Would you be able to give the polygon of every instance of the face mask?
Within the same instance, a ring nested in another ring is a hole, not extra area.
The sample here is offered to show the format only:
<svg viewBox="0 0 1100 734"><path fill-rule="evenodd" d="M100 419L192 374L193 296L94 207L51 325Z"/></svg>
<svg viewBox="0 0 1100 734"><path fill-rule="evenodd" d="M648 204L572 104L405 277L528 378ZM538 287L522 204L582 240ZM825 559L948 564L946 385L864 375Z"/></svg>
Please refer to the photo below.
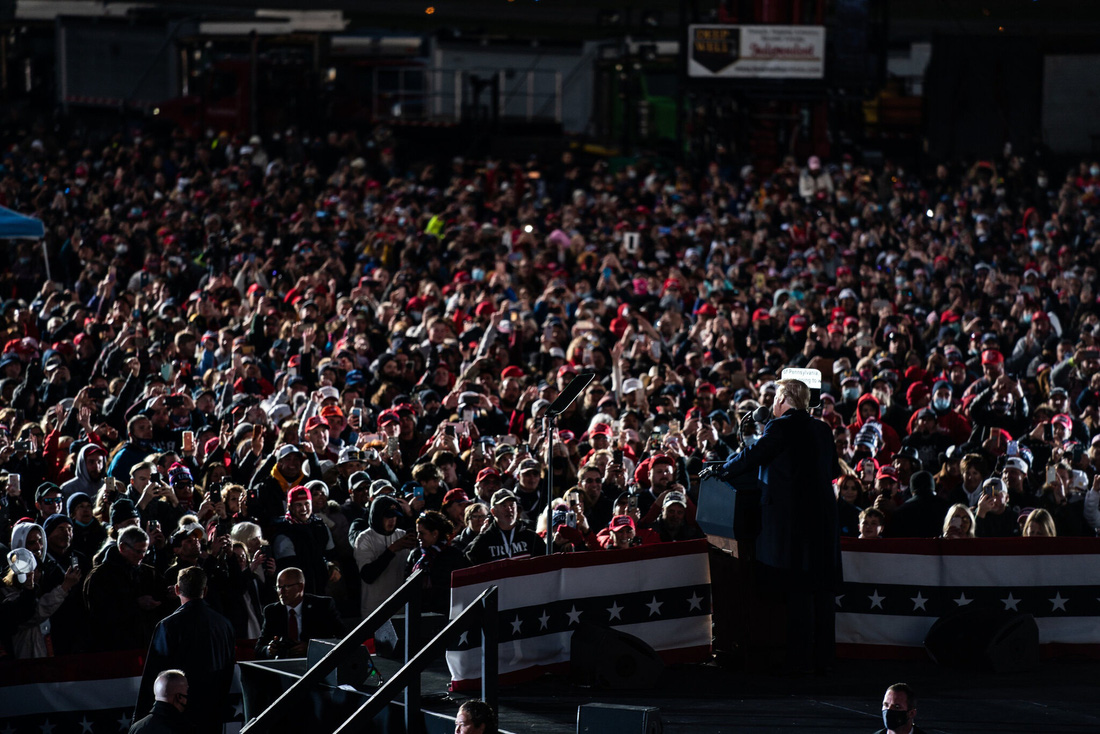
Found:
<svg viewBox="0 0 1100 734"><path fill-rule="evenodd" d="M837 197L837 204L840 206L847 206L849 203L849 199L846 197Z"/></svg>
<svg viewBox="0 0 1100 734"><path fill-rule="evenodd" d="M1028 231L1028 236L1032 238L1036 238L1039 232L1040 231L1036 228L1030 228Z"/></svg>
<svg viewBox="0 0 1100 734"><path fill-rule="evenodd" d="M850 220L850 224L853 228L858 227L860 223L860 219L857 217L851 217Z"/></svg>
<svg viewBox="0 0 1100 734"><path fill-rule="evenodd" d="M951 398L937 398L933 400L933 407L938 412L944 412L950 409L951 403Z"/></svg>
<svg viewBox="0 0 1100 734"><path fill-rule="evenodd" d="M1043 249L1044 245L1041 240L1036 238L1036 239L1031 240L1031 248L1034 253L1040 253Z"/></svg>
<svg viewBox="0 0 1100 734"><path fill-rule="evenodd" d="M901 287L905 285L906 279L904 275L900 275L895 277L895 282L896 286Z"/></svg>
<svg viewBox="0 0 1100 734"><path fill-rule="evenodd" d="M858 387L853 388L844 388L842 391L842 396L845 401L852 402L857 401L860 395L860 391Z"/></svg>
<svg viewBox="0 0 1100 734"><path fill-rule="evenodd" d="M852 164L846 162L842 164L842 169L846 172L850 172L852 169Z"/></svg>
<svg viewBox="0 0 1100 734"><path fill-rule="evenodd" d="M889 730L896 730L904 727L908 720L908 711L889 709L882 710L882 716L885 728Z"/></svg>
<svg viewBox="0 0 1100 734"><path fill-rule="evenodd" d="M751 448L758 440L758 435L754 434L744 437L744 444L746 449Z"/></svg>
<svg viewBox="0 0 1100 734"><path fill-rule="evenodd" d="M1100 176L1100 167L1094 166L1089 168L1089 171L1091 176L1095 177Z"/></svg>
<svg viewBox="0 0 1100 734"><path fill-rule="evenodd" d="M1037 185L1041 188L1046 188L1049 182L1049 180L1045 177L1038 177L1037 180Z"/></svg>

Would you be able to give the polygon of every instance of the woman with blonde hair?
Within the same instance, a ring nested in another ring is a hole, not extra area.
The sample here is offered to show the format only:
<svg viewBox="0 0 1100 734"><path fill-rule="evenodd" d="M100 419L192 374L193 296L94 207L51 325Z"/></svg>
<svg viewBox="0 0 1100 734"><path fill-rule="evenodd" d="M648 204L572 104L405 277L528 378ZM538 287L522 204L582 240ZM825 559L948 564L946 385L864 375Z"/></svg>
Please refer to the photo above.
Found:
<svg viewBox="0 0 1100 734"><path fill-rule="evenodd" d="M952 506L947 512L943 528L942 538L974 538L976 522L973 512L965 505L960 503Z"/></svg>
<svg viewBox="0 0 1100 734"><path fill-rule="evenodd" d="M1024 523L1022 533L1023 537L1056 537L1057 533L1053 519L1050 513L1045 509L1040 508L1032 511L1027 517Z"/></svg>

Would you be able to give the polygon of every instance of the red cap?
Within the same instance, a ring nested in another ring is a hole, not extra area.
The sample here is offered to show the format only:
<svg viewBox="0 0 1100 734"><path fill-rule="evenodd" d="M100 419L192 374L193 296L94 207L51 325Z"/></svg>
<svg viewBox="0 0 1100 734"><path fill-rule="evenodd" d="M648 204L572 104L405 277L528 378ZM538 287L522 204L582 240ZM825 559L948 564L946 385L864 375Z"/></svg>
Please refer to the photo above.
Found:
<svg viewBox="0 0 1100 734"><path fill-rule="evenodd" d="M892 465L885 465L880 467L876 475L876 479L890 478L896 481L898 480L898 472Z"/></svg>
<svg viewBox="0 0 1100 734"><path fill-rule="evenodd" d="M465 490L458 488L449 490L444 496L443 501L444 506L454 502L463 502L468 503L471 501Z"/></svg>
<svg viewBox="0 0 1100 734"><path fill-rule="evenodd" d="M314 415L306 421L304 430L307 432L311 431L319 427L323 427L328 428L329 426L328 422L323 417Z"/></svg>
<svg viewBox="0 0 1100 734"><path fill-rule="evenodd" d="M502 380L508 378L524 378L524 372L520 367L513 365L509 365L503 369L500 376Z"/></svg>
<svg viewBox="0 0 1100 734"><path fill-rule="evenodd" d="M1067 429L1072 429L1073 423L1072 419L1069 415L1065 414L1056 414L1051 420L1051 424L1058 423L1064 425Z"/></svg>
<svg viewBox="0 0 1100 734"><path fill-rule="evenodd" d="M482 301L477 306L475 310L475 315L480 316L486 316L490 315L494 312L495 308L493 303L489 301Z"/></svg>
<svg viewBox="0 0 1100 734"><path fill-rule="evenodd" d="M288 490L287 497L287 501L288 505L296 501L311 501L311 494L309 489L304 486L298 485Z"/></svg>
<svg viewBox="0 0 1100 734"><path fill-rule="evenodd" d="M394 422L399 422L400 418L396 411L392 410L386 410L379 414L377 421L378 425L380 426L387 423Z"/></svg>
<svg viewBox="0 0 1100 734"><path fill-rule="evenodd" d="M320 413L321 416L326 418L332 416L338 416L343 417L344 415L343 411L338 405L329 405L321 408Z"/></svg>
<svg viewBox="0 0 1100 734"><path fill-rule="evenodd" d="M827 332L831 334L832 333L842 333L844 328L840 325L835 323L830 323L827 327Z"/></svg>
<svg viewBox="0 0 1100 734"><path fill-rule="evenodd" d="M622 529L628 526L632 529L636 529L634 521L629 515L616 515L611 520L608 527L612 531Z"/></svg>
<svg viewBox="0 0 1100 734"><path fill-rule="evenodd" d="M752 321L754 322L762 320L766 320L771 318L771 316L767 309L759 308L754 310L752 316Z"/></svg>
<svg viewBox="0 0 1100 734"><path fill-rule="evenodd" d="M842 265L836 268L836 274L837 278L851 274L851 268Z"/></svg>
<svg viewBox="0 0 1100 734"><path fill-rule="evenodd" d="M983 365L988 364L1000 364L1004 362L1004 356L999 350L993 349L986 350L981 353L981 362Z"/></svg>
<svg viewBox="0 0 1100 734"><path fill-rule="evenodd" d="M480 482L489 477L500 477L500 473L495 469L491 467L485 467L479 471L476 478L476 482Z"/></svg>
<svg viewBox="0 0 1100 734"><path fill-rule="evenodd" d="M799 333L805 330L809 323L807 318L801 314L795 314L790 317L788 321L788 326L792 332Z"/></svg>
<svg viewBox="0 0 1100 734"><path fill-rule="evenodd" d="M709 303L705 303L695 309L694 314L700 316L712 317L717 315L717 311L713 305Z"/></svg>
<svg viewBox="0 0 1100 734"><path fill-rule="evenodd" d="M943 312L940 316L940 320L941 324L946 324L959 322L960 318L958 314L951 310L948 310Z"/></svg>
<svg viewBox="0 0 1100 734"><path fill-rule="evenodd" d="M558 376L566 374L577 374L577 369L573 364L567 363L558 368Z"/></svg>
<svg viewBox="0 0 1100 734"><path fill-rule="evenodd" d="M599 423L590 431L590 435L595 436L597 435L612 436L612 429L610 425L605 423Z"/></svg>
<svg viewBox="0 0 1100 734"><path fill-rule="evenodd" d="M844 318L843 325L845 328L849 326L859 326L859 320L855 317L849 316Z"/></svg>
<svg viewBox="0 0 1100 734"><path fill-rule="evenodd" d="M847 312L842 308L838 307L834 307L831 311L831 316L830 320L834 322L839 321L843 319L847 316Z"/></svg>
<svg viewBox="0 0 1100 734"><path fill-rule="evenodd" d="M1034 322L1050 322L1049 316L1046 311L1041 310L1037 310L1032 314L1031 321Z"/></svg>
<svg viewBox="0 0 1100 734"><path fill-rule="evenodd" d="M696 394L703 393L707 393L713 395L717 393L716 387L712 383L708 382L702 382L697 385L695 390Z"/></svg>

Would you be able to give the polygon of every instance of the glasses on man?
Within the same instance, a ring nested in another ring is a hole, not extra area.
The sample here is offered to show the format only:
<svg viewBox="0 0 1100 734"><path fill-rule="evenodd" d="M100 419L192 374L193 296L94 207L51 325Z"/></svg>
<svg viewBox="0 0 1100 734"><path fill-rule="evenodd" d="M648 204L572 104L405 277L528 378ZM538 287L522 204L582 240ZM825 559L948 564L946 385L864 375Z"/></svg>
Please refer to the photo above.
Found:
<svg viewBox="0 0 1100 734"><path fill-rule="evenodd" d="M303 582L296 582L294 583L277 585L277 590L282 591L286 591L303 585Z"/></svg>
<svg viewBox="0 0 1100 734"><path fill-rule="evenodd" d="M63 497L44 497L40 502L51 504L62 504L64 501Z"/></svg>

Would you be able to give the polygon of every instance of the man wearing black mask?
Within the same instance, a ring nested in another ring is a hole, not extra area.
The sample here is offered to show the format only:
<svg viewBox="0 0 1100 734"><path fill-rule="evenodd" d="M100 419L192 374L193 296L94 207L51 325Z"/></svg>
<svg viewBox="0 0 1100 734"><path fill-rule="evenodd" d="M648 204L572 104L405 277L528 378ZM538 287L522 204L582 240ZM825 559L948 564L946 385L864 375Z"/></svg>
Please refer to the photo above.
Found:
<svg viewBox="0 0 1100 734"><path fill-rule="evenodd" d="M924 730L915 725L916 707L916 696L912 688L904 683L896 683L888 688L885 694L882 705L882 719L885 727L877 731L876 734L924 734Z"/></svg>

